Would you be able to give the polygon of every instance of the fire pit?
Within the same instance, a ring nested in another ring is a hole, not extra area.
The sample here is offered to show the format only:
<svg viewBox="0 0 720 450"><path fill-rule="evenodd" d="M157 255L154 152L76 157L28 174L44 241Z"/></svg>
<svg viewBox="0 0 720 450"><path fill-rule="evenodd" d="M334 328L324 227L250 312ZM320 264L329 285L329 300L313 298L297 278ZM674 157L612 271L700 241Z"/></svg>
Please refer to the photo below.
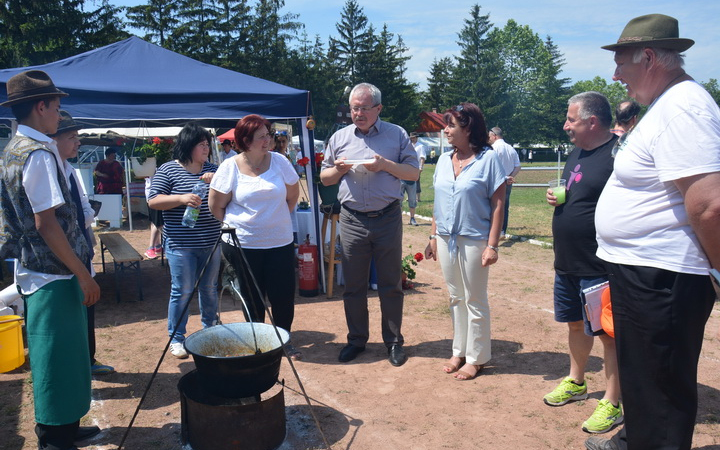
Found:
<svg viewBox="0 0 720 450"><path fill-rule="evenodd" d="M280 341L274 327L268 324L244 322L218 325L194 333L185 340L185 348L193 357L197 370L199 380L207 390L216 395L227 398L253 397L268 390L277 382L283 353L282 346L289 342L289 332L277 327L282 341Z"/></svg>
<svg viewBox="0 0 720 450"><path fill-rule="evenodd" d="M272 450L280 446L286 437L286 421L284 395L284 387L278 387L278 392L270 391L267 399L261 400L259 395L254 399L230 399L217 396L207 391L199 378L199 372L195 370L182 377L177 385L181 396L181 440L184 445L189 444L193 450L216 450L225 449L248 450Z"/></svg>

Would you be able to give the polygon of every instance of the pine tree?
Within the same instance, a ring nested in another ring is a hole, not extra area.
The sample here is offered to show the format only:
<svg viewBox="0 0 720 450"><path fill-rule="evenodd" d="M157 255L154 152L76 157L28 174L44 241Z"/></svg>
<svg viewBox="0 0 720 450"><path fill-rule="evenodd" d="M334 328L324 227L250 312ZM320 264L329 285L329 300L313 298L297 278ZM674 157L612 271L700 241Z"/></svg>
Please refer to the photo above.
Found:
<svg viewBox="0 0 720 450"><path fill-rule="evenodd" d="M381 90L383 108L382 115L383 119L401 126L407 129L414 129L419 120L420 109L416 85L407 81L406 74L406 64L410 57L406 55L407 49L401 37L395 39L394 34L388 30L388 26L384 25L379 35L373 37L372 51L362 56L356 72L359 80L373 84Z"/></svg>
<svg viewBox="0 0 720 450"><path fill-rule="evenodd" d="M250 27L252 22L251 9L247 0L217 0L219 14L216 24L217 38L217 52L214 64L243 73L247 73L249 69L248 55L251 51Z"/></svg>
<svg viewBox="0 0 720 450"><path fill-rule="evenodd" d="M250 27L251 41L249 58L250 74L258 77L285 84L294 78L285 67L291 42L296 38L299 32L304 26L300 23L296 22L297 14L287 14L280 16L279 11L284 5L284 0L258 0Z"/></svg>
<svg viewBox="0 0 720 450"><path fill-rule="evenodd" d="M213 0L179 0L177 4L176 16L179 22L172 34L172 40L169 44L170 49L203 62L211 63L217 53L216 24L220 17L221 12Z"/></svg>
<svg viewBox="0 0 720 450"><path fill-rule="evenodd" d="M355 0L347 0L341 15L341 21L335 25L340 38L330 38L329 51L329 57L338 61L339 65L344 69L344 79L349 85L354 85L362 81L357 76L358 68L362 58L370 51L372 40L372 30L368 28L368 20L362 9Z"/></svg>
<svg viewBox="0 0 720 450"><path fill-rule="evenodd" d="M481 15L479 5L475 4L471 9L469 18L464 21L465 25L458 34L458 44L461 50L460 56L456 57L457 64L453 73L453 91L456 96L454 103L465 101L477 104L483 111L488 124L493 123L500 117L506 104L504 83L501 65L496 57L497 50L487 35L493 26L489 19L489 14Z"/></svg>
<svg viewBox="0 0 720 450"><path fill-rule="evenodd" d="M115 7L106 0L102 0L101 5L96 9L85 14L85 26L83 30L78 32L79 40L78 52L84 52L110 44L126 38L130 36L124 29L125 26L121 19L120 15L122 8Z"/></svg>
<svg viewBox="0 0 720 450"><path fill-rule="evenodd" d="M78 33L85 29L85 16L82 9L83 0L5 0L0 3L0 22L3 26L0 30L0 55L2 67L14 67L43 64L77 54L79 46Z"/></svg>
<svg viewBox="0 0 720 450"><path fill-rule="evenodd" d="M157 44L168 49L168 40L177 26L178 20L176 16L177 6L175 0L149 0L147 4L127 8L128 25L145 31L146 33L143 38L147 41Z"/></svg>
<svg viewBox="0 0 720 450"><path fill-rule="evenodd" d="M453 94L451 86L452 82L452 74L455 69L451 58L446 57L439 60L435 59L432 64L430 70L430 76L427 78L428 88L423 97L423 104L426 109L435 110L439 112L443 111L451 107L456 96Z"/></svg>

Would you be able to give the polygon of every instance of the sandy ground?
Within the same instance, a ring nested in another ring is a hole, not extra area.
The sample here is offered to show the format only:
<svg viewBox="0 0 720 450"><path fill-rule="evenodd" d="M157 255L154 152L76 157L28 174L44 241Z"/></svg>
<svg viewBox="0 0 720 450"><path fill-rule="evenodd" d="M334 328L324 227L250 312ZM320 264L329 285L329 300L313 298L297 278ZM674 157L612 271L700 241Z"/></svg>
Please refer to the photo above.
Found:
<svg viewBox="0 0 720 450"><path fill-rule="evenodd" d="M421 261L414 290L406 291L403 329L409 361L398 369L389 364L381 338L377 294L370 293L371 336L367 351L350 363L338 363L337 355L345 343L346 329L341 297L343 287L336 287L334 297L297 298L293 340L305 355L303 360L294 364L330 447L337 450L408 449L582 449L586 435L580 428L601 397L604 384L599 342L592 353L587 376L591 394L589 400L555 408L543 405L542 396L566 376L569 368L565 326L554 322L552 314L552 251L522 241L503 242L498 264L492 268L490 276L493 358L480 377L470 382L458 382L440 370L450 353L452 335L445 285L437 262ZM159 260L142 262L144 301L138 301L133 276L125 275L121 282L122 303L115 302L115 284L111 266L103 275L98 256L96 266L103 296L97 308L98 360L115 366L117 373L93 379L93 406L83 424L97 424L105 430L86 449L115 449L120 443L167 342L166 319L170 272ZM180 397L176 386L181 376L195 369L192 359L178 360L167 354L124 445L124 449L180 449ZM720 310L716 306L708 325L699 367L700 403L693 448L720 449ZM30 372L27 364L15 371L0 375L0 449L36 449ZM282 361L281 378L285 380L287 436L280 449L327 449L288 362ZM424 250L430 224L405 228L406 253ZM226 323L244 321L239 309L226 293L222 300L221 320ZM136 232L121 232L142 254L148 235L144 221L135 221ZM200 328L195 303L188 327L190 334Z"/></svg>

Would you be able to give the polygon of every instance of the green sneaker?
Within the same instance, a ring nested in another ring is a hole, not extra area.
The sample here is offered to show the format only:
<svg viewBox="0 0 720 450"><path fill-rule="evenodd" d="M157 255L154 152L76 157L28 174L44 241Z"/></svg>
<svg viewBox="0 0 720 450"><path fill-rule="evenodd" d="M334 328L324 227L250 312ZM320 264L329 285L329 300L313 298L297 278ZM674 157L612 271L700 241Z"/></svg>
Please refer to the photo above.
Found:
<svg viewBox="0 0 720 450"><path fill-rule="evenodd" d="M582 385L576 385L571 377L566 377L552 392L544 396L543 400L547 405L554 406L561 406L571 401L585 400L588 396L587 391L587 385L584 381Z"/></svg>
<svg viewBox="0 0 720 450"><path fill-rule="evenodd" d="M582 428L585 432L597 434L608 432L617 425L622 423L624 419L622 408L620 404L616 408L608 399L601 399L591 417L583 423Z"/></svg>

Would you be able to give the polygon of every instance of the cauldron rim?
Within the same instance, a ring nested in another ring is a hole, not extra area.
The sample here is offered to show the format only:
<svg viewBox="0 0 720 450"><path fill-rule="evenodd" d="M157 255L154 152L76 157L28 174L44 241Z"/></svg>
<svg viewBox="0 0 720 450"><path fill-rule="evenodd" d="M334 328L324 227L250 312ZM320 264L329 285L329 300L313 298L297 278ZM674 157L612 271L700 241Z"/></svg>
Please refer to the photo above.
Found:
<svg viewBox="0 0 720 450"><path fill-rule="evenodd" d="M189 335L186 339L184 345L187 352L194 356L198 356L204 358L214 360L241 360L245 358L251 359L277 352L283 346L289 342L290 338L290 333L286 330L280 327L274 327L273 325L260 322L253 322L252 325L258 335L266 332L271 333L272 338L276 340L277 336L274 328L277 328L281 338L281 345L273 348L269 350L263 351L259 354L254 354L235 356L227 356L207 355L193 350L193 340L201 339L203 335L215 332L216 327L222 327L226 329L239 328L249 328L250 322L235 322L226 324L218 324L211 327L205 328Z"/></svg>

